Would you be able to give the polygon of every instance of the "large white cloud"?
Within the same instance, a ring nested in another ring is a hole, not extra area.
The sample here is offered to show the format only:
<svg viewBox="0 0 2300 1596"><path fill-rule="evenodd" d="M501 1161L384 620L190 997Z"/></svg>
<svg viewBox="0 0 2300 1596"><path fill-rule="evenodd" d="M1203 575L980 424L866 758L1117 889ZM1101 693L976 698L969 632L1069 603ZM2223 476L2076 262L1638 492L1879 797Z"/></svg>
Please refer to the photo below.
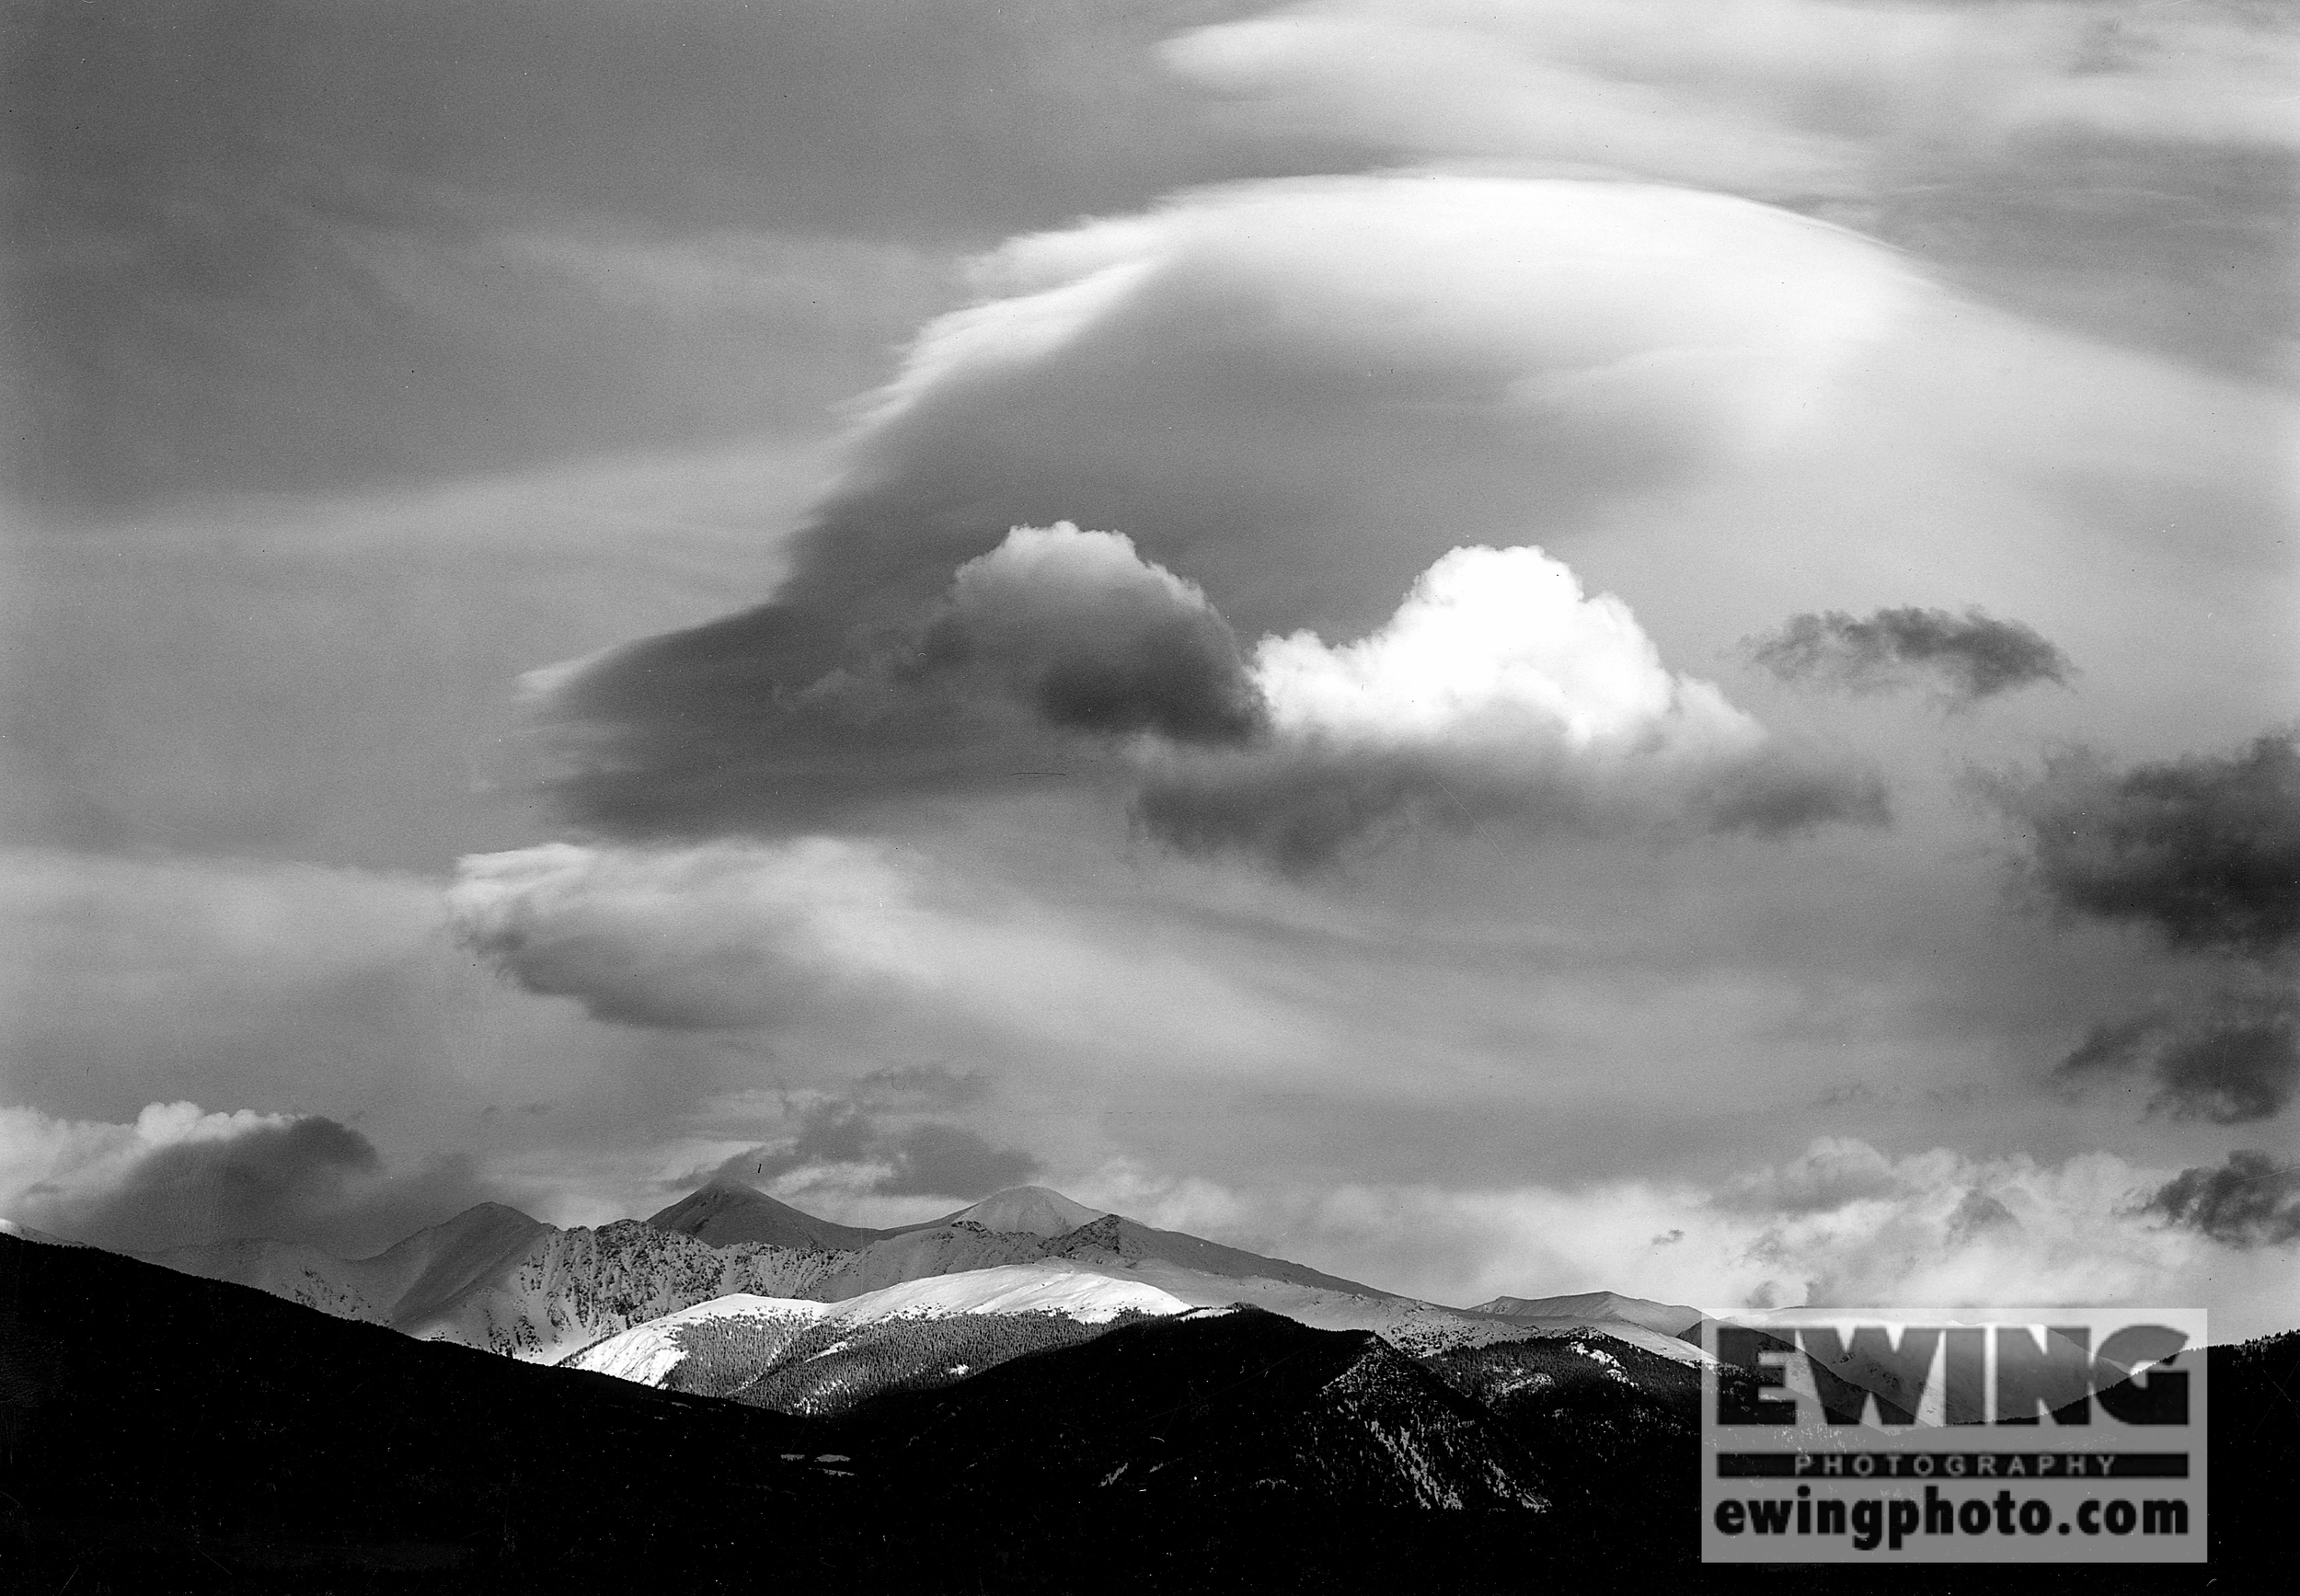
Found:
<svg viewBox="0 0 2300 1596"><path fill-rule="evenodd" d="M1412 819L1466 827L1498 819L1540 827L1794 830L1826 820L1882 818L1882 796L1865 779L1784 752L1711 683L1671 672L1627 605L1610 593L1587 597L1570 569L1534 547L1455 549L1422 574L1387 625L1357 642L1332 646L1307 630L1260 640L1248 672L1271 721L1266 743L1176 757L1153 777L1141 804L1151 827L1189 846L1250 846L1294 864L1315 863L1362 836Z"/></svg>

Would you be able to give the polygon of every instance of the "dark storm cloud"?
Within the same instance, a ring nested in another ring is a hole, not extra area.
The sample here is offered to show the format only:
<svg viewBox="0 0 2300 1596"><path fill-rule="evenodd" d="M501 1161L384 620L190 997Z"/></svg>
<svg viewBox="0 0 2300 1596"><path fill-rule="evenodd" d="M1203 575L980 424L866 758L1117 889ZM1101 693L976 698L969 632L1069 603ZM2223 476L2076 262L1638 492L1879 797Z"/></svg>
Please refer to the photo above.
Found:
<svg viewBox="0 0 2300 1596"><path fill-rule="evenodd" d="M1994 783L1994 797L2022 832L2027 878L2049 904L2066 914L2150 926L2174 949L2221 952L2265 960L2289 949L2300 936L2300 741L2289 731L2261 736L2238 753L2140 764L2120 773L2091 751L2081 750L2049 760L2041 778L2026 784Z"/></svg>
<svg viewBox="0 0 2300 1596"><path fill-rule="evenodd" d="M2073 1086L2123 1074L2136 1074L2156 1085L2148 1109L2176 1118L2239 1124L2278 1115L2300 1087L2300 1000L2283 993L2224 993L2212 1006L2148 1014L2096 1026L2056 1068L2056 1077Z"/></svg>
<svg viewBox="0 0 2300 1596"><path fill-rule="evenodd" d="M713 1174L718 1177L765 1184L798 1169L828 1165L880 1165L885 1169L870 1188L880 1195L975 1198L1003 1187L1024 1183L1042 1170L1040 1160L1019 1148L997 1146L969 1128L932 1119L892 1126L880 1123L882 1116L850 1097L820 1100L802 1110L799 1133L784 1142L757 1148L726 1160ZM875 1076L861 1084L865 1095Z"/></svg>
<svg viewBox="0 0 2300 1596"><path fill-rule="evenodd" d="M725 1161L715 1173L719 1177L767 1183L792 1170L811 1165L860 1163L881 1138L873 1119L853 1101L832 1099L812 1104L801 1112L799 1133L782 1142L738 1154Z"/></svg>
<svg viewBox="0 0 2300 1596"><path fill-rule="evenodd" d="M500 1200L500 1189L477 1177L466 1158L443 1156L415 1171L392 1176L370 1141L357 1131L323 1116L202 1115L190 1103L148 1108L133 1129L58 1123L62 1138L85 1142L49 1178L20 1190L15 1209L41 1229L101 1246L135 1252L252 1237L324 1244L356 1257L482 1200Z"/></svg>
<svg viewBox="0 0 2300 1596"><path fill-rule="evenodd" d="M894 1196L943 1196L963 1199L979 1198L999 1188L1025 1183L1042 1171L1041 1161L1020 1149L995 1146L973 1131L957 1126L930 1122L914 1126L894 1137L885 1151L894 1167L872 1188L878 1194Z"/></svg>
<svg viewBox="0 0 2300 1596"><path fill-rule="evenodd" d="M75 1236L103 1246L153 1248L184 1241L308 1234L320 1215L344 1203L351 1180L378 1171L381 1158L364 1136L331 1119L315 1116L212 1141L191 1141L163 1146L131 1166L121 1183L73 1215Z"/></svg>
<svg viewBox="0 0 2300 1596"><path fill-rule="evenodd" d="M1262 729L1262 707L1234 632L1200 590L1138 558L1129 540L1108 534L1082 533L1065 522L1050 529L1016 529L998 549L959 568L946 603L929 623L908 673L922 677L988 678L990 684L1031 705L1046 725L1098 735L1151 731L1181 742L1239 742Z"/></svg>
<svg viewBox="0 0 2300 1596"><path fill-rule="evenodd" d="M2224 1165L2190 1167L2155 1192L2145 1210L2236 1248L2287 1245L2300 1240L2300 1165L2278 1161L2261 1151L2233 1152Z"/></svg>
<svg viewBox="0 0 2300 1596"><path fill-rule="evenodd" d="M841 626L788 603L614 651L556 693L547 709L577 766L568 784L589 820L631 831L699 834L772 818L767 830L853 822L860 804L1043 777L1050 764L1087 771L1107 766L1119 741L1145 733L1181 743L1240 743L1262 729L1264 711L1234 631L1196 586L1141 559L1126 537L1063 524L1013 528L995 548L956 568L942 592L878 624Z"/></svg>
<svg viewBox="0 0 2300 1596"><path fill-rule="evenodd" d="M735 431L834 399L884 374L870 365L903 327L826 276L813 335L719 320L696 336L566 293L492 247L506 232L582 218L673 240L730 230L907 245L944 257L1017 230L1139 203L1181 184L1317 168L1358 149L1351 140L1236 137L1200 115L1195 91L1155 68L1151 50L1173 28L1235 9L1154 1L1086 8L1052 0L676 0L638 7L610 0L378 0L317 6L283 0L122 0L122 4L11 6L0 24L9 138L14 376L27 420L17 487L65 506L192 490L293 488ZM794 349L844 336L864 355ZM818 361L828 365L793 393L788 375ZM926 310L914 293L895 295L899 313Z"/></svg>
<svg viewBox="0 0 2300 1596"><path fill-rule="evenodd" d="M1905 685L1917 676L1930 676L1957 702L1969 704L2027 685L2047 682L2065 685L2075 668L2064 654L2040 634L2021 623L1990 617L1975 607L1958 616L1946 610L1903 607L1880 610L1865 619L1836 611L1795 615L1775 633L1753 639L1746 645L1754 660L1785 681L1815 683L1859 693L1885 692Z"/></svg>

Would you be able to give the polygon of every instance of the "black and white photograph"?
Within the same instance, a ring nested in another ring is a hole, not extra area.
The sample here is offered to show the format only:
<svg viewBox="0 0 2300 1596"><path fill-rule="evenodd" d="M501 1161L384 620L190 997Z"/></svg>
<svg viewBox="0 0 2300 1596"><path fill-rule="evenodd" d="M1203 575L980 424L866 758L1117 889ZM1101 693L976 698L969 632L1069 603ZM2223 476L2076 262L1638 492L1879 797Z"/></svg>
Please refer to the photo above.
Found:
<svg viewBox="0 0 2300 1596"><path fill-rule="evenodd" d="M2249 1592L2293 1588L2300 1454L2300 9L2273 0L0 0L0 1588L13 1593L1006 1592Z"/></svg>

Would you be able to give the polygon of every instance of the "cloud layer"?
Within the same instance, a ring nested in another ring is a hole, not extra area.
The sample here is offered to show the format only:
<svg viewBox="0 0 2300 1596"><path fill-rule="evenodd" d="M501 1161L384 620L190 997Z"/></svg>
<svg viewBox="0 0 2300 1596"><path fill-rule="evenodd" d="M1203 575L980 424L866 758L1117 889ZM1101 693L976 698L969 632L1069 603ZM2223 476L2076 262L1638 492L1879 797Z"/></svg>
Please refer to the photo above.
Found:
<svg viewBox="0 0 2300 1596"><path fill-rule="evenodd" d="M1511 156L1595 166L1773 196L1842 193L1873 185L1918 151L1971 149L2028 132L2077 129L2131 138L2285 145L2300 143L2300 122L2290 114L2289 35L2263 14L2220 6L2166 11L2142 4L2029 4L1982 8L1919 0L1880 5L1825 0L1560 0L1507 9L1448 0L1320 0L1186 34L1166 47L1178 69L1236 98L1242 115L1272 129L1355 132L1432 155Z"/></svg>
<svg viewBox="0 0 2300 1596"><path fill-rule="evenodd" d="M1879 610L1865 619L1837 611L1794 615L1776 632L1750 641L1751 658L1786 682L1808 681L1859 693L1887 692L1929 676L1953 703L1970 704L2027 685L2046 683L2066 685L2075 667L2060 650L2029 626L1991 617L1974 607L1960 616L1944 610L1908 606Z"/></svg>
<svg viewBox="0 0 2300 1596"><path fill-rule="evenodd" d="M1304 1260L1445 1302L1604 1289L1718 1310L1738 1307L2142 1303L2186 1299L2211 1280L2230 1322L2253 1334L2280 1322L2283 1281L2272 1261L2245 1260L2220 1244L2249 1239L2253 1232L2209 1236L2197 1223L2168 1223L2156 1194L2192 1181L2099 1152L2049 1162L2028 1155L1972 1156L1942 1146L1896 1158L1857 1138L1827 1138L1790 1159L1714 1179L1624 1179L1570 1188L1533 1183L1482 1190L1361 1184L1317 1191L1252 1190L1202 1180L1162 1181L1121 1165L1074 1189L1083 1201L1266 1249L1282 1235Z"/></svg>

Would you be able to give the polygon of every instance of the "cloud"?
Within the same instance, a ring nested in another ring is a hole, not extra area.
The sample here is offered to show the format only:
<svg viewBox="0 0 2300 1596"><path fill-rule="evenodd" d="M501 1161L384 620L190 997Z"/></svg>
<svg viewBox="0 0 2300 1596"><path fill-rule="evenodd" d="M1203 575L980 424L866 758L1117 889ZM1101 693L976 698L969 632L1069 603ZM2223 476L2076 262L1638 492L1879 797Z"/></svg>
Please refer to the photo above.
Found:
<svg viewBox="0 0 2300 1596"><path fill-rule="evenodd" d="M1248 656L1202 589L1142 558L1128 537L1062 524L1015 528L995 550L960 567L946 595L904 630L874 637L875 651L753 713L753 731L802 783L818 771L859 786L956 787L1050 764L1136 780L1135 813L1149 833L1194 854L1240 850L1299 869L1413 823L1463 830L1497 821L1526 830L1789 832L1839 820L1881 822L1884 799L1876 777L1811 752L1780 746L1709 683L1670 672L1626 605L1612 594L1586 597L1572 571L1535 547L1454 549L1423 573L1384 626L1356 642L1333 647L1309 630L1262 637Z"/></svg>
<svg viewBox="0 0 2300 1596"><path fill-rule="evenodd" d="M1228 636L1362 639L1391 621L1401 595L1455 549L1521 547L1772 449L1811 424L1859 357L1926 298L1925 286L1889 253L1834 227L1722 197L1619 185L1421 176L1306 178L1190 194L1152 212L1013 240L978 265L984 302L931 323L847 441L848 471L796 538L792 573L769 605L617 649L538 680L564 766L553 787L571 820L625 836L804 829L892 802L1043 774L1046 751L1010 713L1019 704L1041 729L1241 742L1255 727ZM983 684L1004 683L1004 713L984 706ZM955 716L906 696L929 689Z"/></svg>
<svg viewBox="0 0 2300 1596"><path fill-rule="evenodd" d="M139 1251L244 1237L381 1244L496 1194L458 1160L442 1159L411 1175L389 1177L374 1146L358 1131L323 1116L204 1112L192 1103L147 1105L132 1124L64 1120L25 1108L0 1108L0 1207L20 1223L97 1246Z"/></svg>
<svg viewBox="0 0 2300 1596"><path fill-rule="evenodd" d="M927 623L916 669L923 672L979 672L991 676L1053 728L1101 734L1152 732L1179 741L1240 741L1259 729L1262 709L1246 678L1238 641L1200 588L1139 558L1131 541L1114 534L1086 532L1065 522L1050 528L1015 528L996 549L959 568L945 607Z"/></svg>
<svg viewBox="0 0 2300 1596"><path fill-rule="evenodd" d="M872 1188L879 1194L890 1196L917 1195L978 1198L997 1189L1027 1182L1044 1167L1036 1157L1017 1148L995 1146L980 1135L962 1127L928 1122L903 1131L891 1148L892 1170Z"/></svg>
<svg viewBox="0 0 2300 1596"><path fill-rule="evenodd" d="M1624 603L1609 594L1586 598L1573 572L1535 548L1454 550L1424 573L1386 626L1358 642L1334 647L1306 630L1259 643L1250 672L1271 726L1267 742L1231 752L1173 757L1156 768L1139 800L1149 830L1190 850L1251 849L1294 867L1321 863L1354 841L1411 821L1465 829L1492 820L1535 829L1700 829L1785 832L1834 820L1882 821L1883 798L1873 778L1787 752L1709 683L1670 672Z"/></svg>
<svg viewBox="0 0 2300 1596"><path fill-rule="evenodd" d="M2190 1167L2159 1188L2145 1205L2146 1211L2162 1214L2170 1224L2187 1227L2231 1247L2245 1248L2287 1245L2300 1240L2300 1165L2278 1161L2263 1152L2240 1150L2232 1153L2223 1165Z"/></svg>
<svg viewBox="0 0 2300 1596"><path fill-rule="evenodd" d="M620 852L560 844L465 858L446 896L451 921L462 943L531 993L576 997L594 1018L632 1026L703 1029L760 1025L838 994L917 980L926 972L905 947L911 883L896 856L872 846L810 837L782 848L751 850L735 858L707 850Z"/></svg>
<svg viewBox="0 0 2300 1596"><path fill-rule="evenodd" d="M1721 1200L1749 1210L1800 1213L1834 1211L1857 1200L1880 1197L1894 1190L1901 1182L1894 1164L1870 1144L1856 1137L1818 1138L1797 1158L1783 1165L1770 1165L1746 1176L1724 1191Z"/></svg>
<svg viewBox="0 0 2300 1596"><path fill-rule="evenodd" d="M1786 682L1811 681L1862 694L1890 691L1906 684L1913 676L1929 674L1940 681L1952 702L1967 704L2044 681L2065 686L2075 667L2060 650L2032 628L2018 622L1995 619L1972 607L1961 617L1944 610L1912 607L1880 609L1864 620L1838 611L1794 615L1777 632L1749 641L1751 658Z"/></svg>
<svg viewBox="0 0 2300 1596"><path fill-rule="evenodd" d="M2268 1119L2281 1112L2300 1087L2300 999L2284 991L2248 992L2225 992L2208 1005L2154 1012L2096 1026L2056 1068L2055 1076L2073 1085L2110 1074L2140 1073L2158 1085L2148 1110L2175 1118L2233 1124Z"/></svg>
<svg viewBox="0 0 2300 1596"><path fill-rule="evenodd" d="M885 1066L864 1075L856 1089L863 1100L882 1103L889 1100L923 1102L944 1108L966 1107L980 1102L989 1092L988 1079L981 1071L955 1071L937 1063Z"/></svg>
<svg viewBox="0 0 2300 1596"><path fill-rule="evenodd" d="M1039 1158L1018 1147L996 1145L969 1127L940 1120L903 1118L891 1124L882 1103L886 1075L880 1071L846 1089L793 1104L799 1126L795 1135L730 1156L714 1170L715 1177L783 1187L797 1193L833 1188L880 1197L975 1197L1031 1179L1044 1168Z"/></svg>
<svg viewBox="0 0 2300 1596"><path fill-rule="evenodd" d="M2263 734L2239 753L2144 764L2119 773L2095 752L2081 749L2048 760L2041 777L2024 784L2000 777L1989 790L2019 829L2028 880L2047 902L2067 915L2146 925L2174 948L2270 959L2300 942L2300 733Z"/></svg>
<svg viewBox="0 0 2300 1596"><path fill-rule="evenodd" d="M199 39L185 37L164 9L41 10L11 26L4 95L25 134L8 151L24 225L9 228L13 371L28 384L12 485L67 502L303 488L745 433L771 418L812 428L825 407L885 376L887 350L918 317L948 306L948 265L986 240L1197 183L1316 168L1347 156L1335 141L1241 137L1195 115L1195 90L1154 65L1161 6L1079 7L1056 0L866 0L772 6L684 4L637 14L618 0L564 0L550 29L444 0L341 6L299 17L296 48L247 47L278 26L272 0L205 0ZM423 132L359 109L376 100L425 107Z"/></svg>
<svg viewBox="0 0 2300 1596"><path fill-rule="evenodd" d="M937 858L890 842L812 835L782 842L620 848L560 843L464 859L448 894L451 921L464 945L509 981L533 993L571 999L594 1017L639 1031L691 1033L725 1050L755 1077L761 1055L793 1059L799 1073L853 1073L868 1079L863 1107L928 1099L960 1107L982 1091L981 1066L1058 1062L1070 1074L1137 1067L1180 1052L1207 1062L1291 1052L1298 1044L1299 1016L1125 915L1102 919L1037 901L982 874L960 854Z"/></svg>
<svg viewBox="0 0 2300 1596"><path fill-rule="evenodd" d="M1969 292L2110 338L2279 382L2286 374L2293 319L2286 242L2294 155L2300 153L2300 34L2279 8L2229 4L2165 6L2151 0L2052 0L1977 6L1963 0L1560 0L1499 7L1461 0L1328 0L1193 29L1167 43L1167 63L1215 97L1228 120L1269 135L1355 136L1404 159L1555 173L1611 172L1728 190L1829 215L1944 266Z"/></svg>
<svg viewBox="0 0 2300 1596"><path fill-rule="evenodd" d="M1978 7L1949 4L1848 4L1836 0L1558 0L1506 9L1447 0L1328 0L1187 32L1166 46L1178 70L1231 98L1240 119L1271 130L1352 133L1423 155L1519 158L1593 166L1773 196L1845 193L1880 183L1914 155L1980 147L2038 132L2078 130L2129 138L2287 146L2300 141L2300 122L2291 115L2290 30L2274 18L2233 8L2065 4Z"/></svg>

